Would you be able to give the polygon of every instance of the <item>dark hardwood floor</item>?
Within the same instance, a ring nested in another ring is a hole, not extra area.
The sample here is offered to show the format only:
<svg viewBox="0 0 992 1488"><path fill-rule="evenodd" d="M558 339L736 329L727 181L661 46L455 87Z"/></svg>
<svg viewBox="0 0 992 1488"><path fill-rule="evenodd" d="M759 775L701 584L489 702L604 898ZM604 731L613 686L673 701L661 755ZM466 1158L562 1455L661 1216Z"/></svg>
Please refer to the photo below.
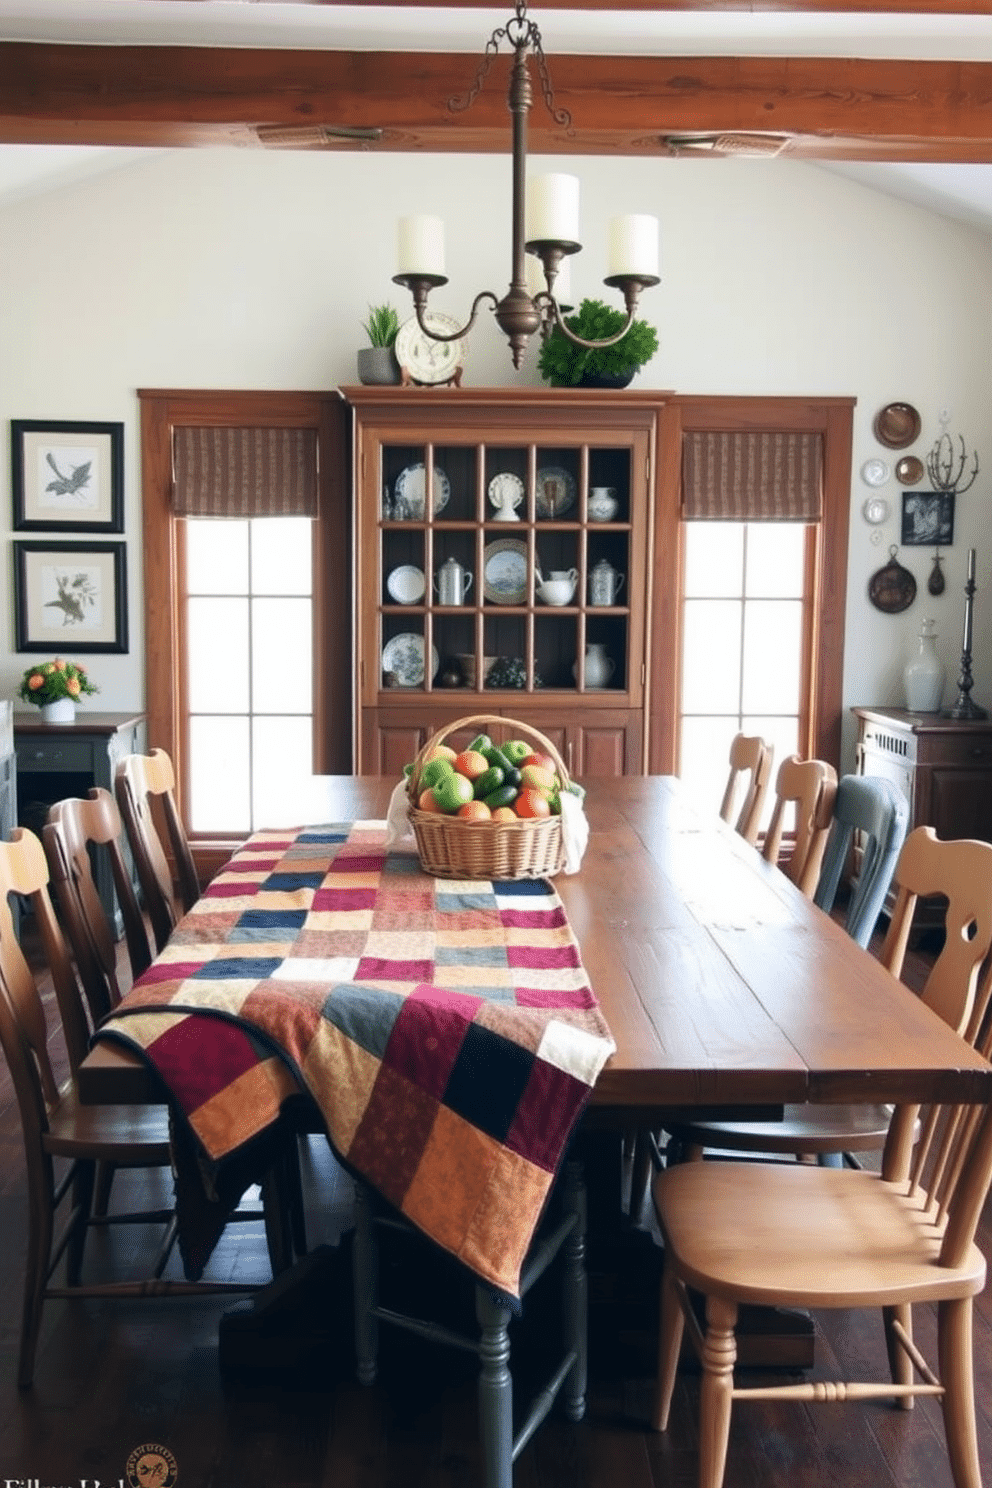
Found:
<svg viewBox="0 0 992 1488"><path fill-rule="evenodd" d="M320 1139L311 1139L305 1162L311 1245L318 1248L319 1285L308 1293L292 1331L274 1330L268 1338L238 1330L245 1308L225 1299L55 1302L47 1304L33 1389L19 1393L15 1381L20 1316L26 1200L18 1118L5 1068L0 1079L0 1484L118 1486L130 1454L143 1443L159 1443L174 1455L182 1488L464 1488L478 1484L473 1360L384 1329L380 1380L366 1389L354 1380L349 1295L349 1183ZM553 1415L523 1452L515 1471L515 1488L688 1488L696 1483L697 1376L686 1372L679 1385L671 1428L663 1437L648 1431L660 1252L643 1229L621 1249L592 1245L590 1253L591 1375L587 1419L575 1426ZM883 1403L818 1405L744 1403L735 1409L725 1488L952 1488L938 1406L924 1399L909 1413ZM868 1368L884 1375L885 1355L879 1320L841 1312L816 1318L816 1378ZM992 1310L987 1293L978 1306L975 1351L980 1443L984 1463L992 1465ZM260 1225L230 1227L212 1261L214 1273L230 1277L269 1275ZM456 1311L463 1305L446 1268L441 1279L430 1256L415 1266L395 1252L386 1256L390 1284L414 1292L442 1286ZM537 1355L554 1324L554 1301L536 1296L515 1329L516 1360ZM155 1238L131 1231L124 1246L91 1236L90 1267L126 1266ZM924 1311L917 1319L917 1336L931 1348L935 1319ZM980 1235L987 1251L992 1239L992 1214L987 1211ZM127 1185L163 1181L118 1174L124 1198Z"/></svg>

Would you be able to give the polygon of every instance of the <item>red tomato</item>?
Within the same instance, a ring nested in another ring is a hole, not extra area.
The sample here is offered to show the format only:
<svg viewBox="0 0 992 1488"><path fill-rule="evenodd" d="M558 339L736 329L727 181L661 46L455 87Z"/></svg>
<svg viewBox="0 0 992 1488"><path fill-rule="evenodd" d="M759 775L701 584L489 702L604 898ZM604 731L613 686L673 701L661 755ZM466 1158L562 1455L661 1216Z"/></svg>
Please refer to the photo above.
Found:
<svg viewBox="0 0 992 1488"><path fill-rule="evenodd" d="M456 772L471 780L478 779L489 767L488 761L479 751L467 750L458 754L453 761L453 766Z"/></svg>
<svg viewBox="0 0 992 1488"><path fill-rule="evenodd" d="M548 817L551 813L550 805L545 794L540 790L533 788L522 788L519 793L514 804L514 811L519 818L529 818Z"/></svg>

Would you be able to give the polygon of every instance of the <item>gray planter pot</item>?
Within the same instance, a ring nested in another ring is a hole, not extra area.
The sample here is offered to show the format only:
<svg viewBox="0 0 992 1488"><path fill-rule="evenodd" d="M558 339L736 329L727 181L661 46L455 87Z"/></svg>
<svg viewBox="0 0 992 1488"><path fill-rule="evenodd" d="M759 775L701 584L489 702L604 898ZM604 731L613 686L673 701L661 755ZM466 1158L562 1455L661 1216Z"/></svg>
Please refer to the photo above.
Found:
<svg viewBox="0 0 992 1488"><path fill-rule="evenodd" d="M357 350L357 371L360 382L364 385L385 385L398 384L401 379L399 366L392 347L368 347Z"/></svg>

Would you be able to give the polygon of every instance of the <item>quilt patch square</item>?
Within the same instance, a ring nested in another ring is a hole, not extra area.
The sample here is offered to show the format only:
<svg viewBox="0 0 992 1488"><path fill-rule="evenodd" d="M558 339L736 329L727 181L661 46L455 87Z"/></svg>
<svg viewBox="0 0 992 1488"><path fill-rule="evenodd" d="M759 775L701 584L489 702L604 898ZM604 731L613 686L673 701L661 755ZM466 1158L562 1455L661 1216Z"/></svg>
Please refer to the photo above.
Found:
<svg viewBox="0 0 992 1488"><path fill-rule="evenodd" d="M513 1121L519 1101L527 1084L533 1063L533 1055L527 1050L486 1028L473 1023L467 1031L444 1093L444 1103L467 1121L500 1142L504 1141Z"/></svg>
<svg viewBox="0 0 992 1488"><path fill-rule="evenodd" d="M347 1154L348 1160L371 1181L390 1202L399 1208L419 1166L439 1109L437 1101L390 1068L382 1066Z"/></svg>
<svg viewBox="0 0 992 1488"><path fill-rule="evenodd" d="M450 1072L460 1051L478 1004L478 999L465 997L430 998L413 993L406 998L393 1027L383 1059L384 1064L439 1101L444 1095Z"/></svg>
<svg viewBox="0 0 992 1488"><path fill-rule="evenodd" d="M241 979L260 981L272 976L281 963L281 958L252 957L247 955L242 957L232 956L218 956L198 967L190 975L191 979Z"/></svg>
<svg viewBox="0 0 992 1488"><path fill-rule="evenodd" d="M403 1005L404 998L397 994L353 984L337 985L325 1000L322 1011L324 1017L355 1042L381 1060L384 1056L392 1029Z"/></svg>
<svg viewBox="0 0 992 1488"><path fill-rule="evenodd" d="M270 910L261 909L247 911L239 918L231 938L242 938L238 933L248 930L264 930L285 932L282 936L275 935L270 938L292 941L305 922L306 918L306 910Z"/></svg>

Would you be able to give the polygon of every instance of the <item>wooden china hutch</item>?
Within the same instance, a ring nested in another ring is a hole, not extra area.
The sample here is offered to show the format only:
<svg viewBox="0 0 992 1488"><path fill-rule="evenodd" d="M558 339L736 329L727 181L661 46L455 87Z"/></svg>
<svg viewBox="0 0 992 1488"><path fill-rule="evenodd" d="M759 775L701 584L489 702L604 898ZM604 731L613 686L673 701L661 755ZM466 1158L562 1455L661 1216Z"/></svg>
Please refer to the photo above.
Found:
<svg viewBox="0 0 992 1488"><path fill-rule="evenodd" d="M357 773L397 775L430 735L459 717L486 713L520 719L546 734L576 777L641 773L647 766L649 625L658 425L667 395L581 390L359 387L342 390L354 411L356 668L355 699L355 760Z"/></svg>

